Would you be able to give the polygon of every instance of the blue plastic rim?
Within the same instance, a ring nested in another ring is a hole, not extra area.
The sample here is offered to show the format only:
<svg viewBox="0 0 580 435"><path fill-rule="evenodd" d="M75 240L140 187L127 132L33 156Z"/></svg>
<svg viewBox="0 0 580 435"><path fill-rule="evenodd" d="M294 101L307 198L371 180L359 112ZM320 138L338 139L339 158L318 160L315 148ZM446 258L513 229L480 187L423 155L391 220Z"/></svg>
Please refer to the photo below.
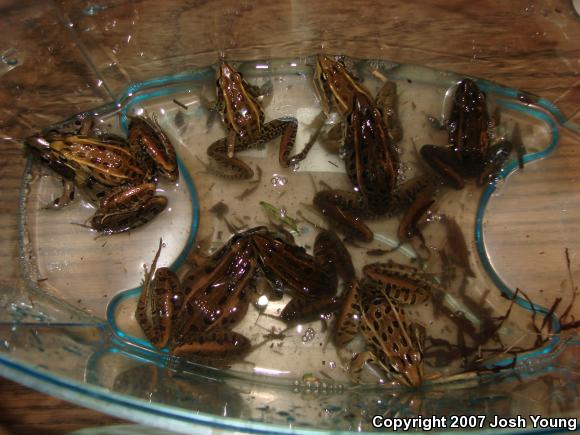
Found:
<svg viewBox="0 0 580 435"><path fill-rule="evenodd" d="M477 251L485 270L502 294L526 310L542 315L549 315L549 309L530 302L526 299L516 294L500 277L492 266L485 246L483 224L487 206L499 182L518 170L518 161L511 161L487 186L482 193L476 214L475 238ZM539 105L554 116L549 115L545 112L530 106L500 99L498 102L501 106L511 110L522 112L532 117L539 119L548 125L551 133L550 143L544 150L531 154L527 154L522 158L525 165L548 156L554 151L559 139L559 129L555 120L563 116L559 111L555 114L550 110L556 106L548 102ZM541 356L552 351L561 339L555 334L543 347L518 357L519 361ZM485 81L478 81L478 85L485 92L491 92L501 96L517 98L517 91L507 89ZM487 368L506 367L513 363L512 357L492 364ZM557 334L560 330L560 324L557 317L552 316L552 330Z"/></svg>
<svg viewBox="0 0 580 435"><path fill-rule="evenodd" d="M107 402L155 416L169 418L189 423L195 423L235 430L240 428L254 432L265 432L292 433L295 429L247 421L241 423L234 418L219 418L201 413L193 414L186 410L179 410L153 406L142 401L95 388L91 385L82 384L34 369L25 364L14 361L8 356L0 355L0 363L8 370L21 373L25 376L38 382L26 381L36 388L48 388L41 383L59 388L62 396L66 391L88 398L85 403L92 399ZM214 70L208 69L200 73L167 77L137 84L128 88L115 104L101 109L103 113L120 109L120 124L126 130L127 126L126 118L128 109L138 103L184 91L193 82L209 79ZM540 99L536 104L547 112L523 104L499 99L499 104L509 109L523 112L546 123L552 132L552 137L548 147L542 151L524 156L524 162L529 163L547 156L552 153L558 141L559 132L556 120L561 121L563 118L559 111L549 102ZM484 242L483 222L486 208L497 185L497 179L483 191L477 210L475 236L478 254L487 273L501 292L508 298L514 298L514 293L501 279L491 265ZM147 342L127 335L117 327L115 320L115 311L124 299L138 297L141 288L134 288L120 293L111 300L107 309L107 320L102 326L110 326L116 337L124 343L135 344L147 352L146 361L150 361L149 356L159 365L163 367L167 352L160 352ZM180 170L190 192L193 209L190 235L184 249L172 265L171 269L177 269L184 261L193 244L199 221L199 205L193 181L183 164L179 161ZM517 99L518 92L511 89L501 87L478 79L478 84L483 90L497 95ZM555 336L543 348L518 356L518 361L536 358L551 352L559 342L559 338ZM545 315L549 313L546 308L532 304L520 297L515 297L514 301L524 309ZM505 178L517 169L517 163L513 162L503 169L498 179ZM513 363L512 357L492 364L487 368L498 368L505 367ZM553 319L553 331L558 332L560 328L557 319ZM25 211L22 204L19 212L23 217ZM327 433L313 430L310 433ZM19 219L23 224L25 219Z"/></svg>

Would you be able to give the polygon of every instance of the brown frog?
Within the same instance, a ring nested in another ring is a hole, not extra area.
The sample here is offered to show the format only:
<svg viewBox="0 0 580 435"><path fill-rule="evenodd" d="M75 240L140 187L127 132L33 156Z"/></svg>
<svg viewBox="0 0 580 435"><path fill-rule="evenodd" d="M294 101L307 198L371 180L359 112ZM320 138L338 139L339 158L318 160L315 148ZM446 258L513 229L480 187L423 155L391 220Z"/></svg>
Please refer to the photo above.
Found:
<svg viewBox="0 0 580 435"><path fill-rule="evenodd" d="M348 116L345 135L344 158L346 172L354 187L354 191L330 190L318 192L314 198L314 204L337 226L362 241L369 242L373 240L373 233L361 219L393 215L405 209L407 214L402 221L403 225L399 228L399 236L404 238L410 233L416 222L433 202L430 194L426 195L431 184L426 178L417 178L400 185L398 180L400 167L398 154L390 138L381 110L373 104L367 94L358 92L353 97L353 108Z"/></svg>
<svg viewBox="0 0 580 435"><path fill-rule="evenodd" d="M160 128L157 123L146 117L130 117L128 141L118 136L106 135L97 136L90 134L91 119L85 120L78 134L61 133L53 130L45 134L37 134L27 139L26 143L30 150L38 155L44 163L70 183L83 189L91 199L100 203L88 226L100 232L107 233L122 232L142 225L151 220L165 209L167 202L166 197L155 195L158 173L172 181L176 181L179 176L176 154L169 139ZM74 196L74 191L67 191L66 201L54 203L60 207L66 205Z"/></svg>
<svg viewBox="0 0 580 435"><path fill-rule="evenodd" d="M420 151L423 158L448 184L457 189L462 189L465 185L465 178L475 178L478 185L484 184L497 174L503 164L512 152L513 146L511 142L502 139L497 144L492 144L489 133L491 123L487 108L486 94L482 92L474 81L466 78L459 83L455 92L447 127L450 145L443 147L432 145L424 145Z"/></svg>
<svg viewBox="0 0 580 435"><path fill-rule="evenodd" d="M245 316L252 298L252 281L259 268L265 275L278 278L292 291L312 300L333 295L336 291L337 279L335 270L306 252L303 248L288 242L284 237L263 227L257 227L235 235L226 245L200 264L180 283L174 272L167 268L156 269L157 254L150 270L146 275L136 313L136 317L148 339L157 348L170 347L171 354L214 359L232 358L251 351L251 343L247 338L231 329Z"/></svg>
<svg viewBox="0 0 580 435"><path fill-rule="evenodd" d="M206 152L216 167L214 172L221 177L233 179L250 179L253 175L253 170L244 162L235 156L235 152L262 147L274 138L281 136L279 155L279 162L282 167L287 167L295 164L306 158L310 147L291 157L291 153L294 145L298 124L296 118L281 118L266 123L263 109L258 99L260 89L247 83L239 72L226 62L222 60L219 65L217 83L217 97L216 108L221 114L228 131L227 137L212 143Z"/></svg>
<svg viewBox="0 0 580 435"><path fill-rule="evenodd" d="M407 322L403 306L421 303L427 301L434 290L443 291L438 286L431 282L415 268L390 262L369 264L363 268L364 278L356 283L344 299L344 304L337 318L334 341L338 347L344 346L359 332L365 340L368 349L358 354L351 363L351 372L357 379L365 363L373 362L400 383L413 388L420 386L423 379L422 355L425 330L421 325Z"/></svg>

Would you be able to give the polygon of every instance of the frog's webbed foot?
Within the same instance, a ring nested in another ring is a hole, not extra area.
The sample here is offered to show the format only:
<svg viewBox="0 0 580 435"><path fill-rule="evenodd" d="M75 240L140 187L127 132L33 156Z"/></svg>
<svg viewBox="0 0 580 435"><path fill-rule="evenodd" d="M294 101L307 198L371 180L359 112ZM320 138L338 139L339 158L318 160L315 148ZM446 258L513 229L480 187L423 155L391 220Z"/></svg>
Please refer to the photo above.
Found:
<svg viewBox="0 0 580 435"><path fill-rule="evenodd" d="M503 139L502 141L492 146L489 150L488 157L481 173L477 181L479 186L487 182L492 178L500 171L502 166L509 156L514 148L511 142Z"/></svg>
<svg viewBox="0 0 580 435"><path fill-rule="evenodd" d="M433 129L437 131L443 131L447 130L447 123L436 117L428 114L426 117L432 129Z"/></svg>
<svg viewBox="0 0 580 435"><path fill-rule="evenodd" d="M74 200L75 196L75 187L74 182L63 178L62 179L63 190L60 196L52 201L52 202L45 206L46 209L59 209L63 208L67 206Z"/></svg>
<svg viewBox="0 0 580 435"><path fill-rule="evenodd" d="M466 185L462 174L460 170L460 164L455 156L452 146L447 146L443 147L434 145L424 145L420 151L422 157L445 181L457 190L461 190Z"/></svg>

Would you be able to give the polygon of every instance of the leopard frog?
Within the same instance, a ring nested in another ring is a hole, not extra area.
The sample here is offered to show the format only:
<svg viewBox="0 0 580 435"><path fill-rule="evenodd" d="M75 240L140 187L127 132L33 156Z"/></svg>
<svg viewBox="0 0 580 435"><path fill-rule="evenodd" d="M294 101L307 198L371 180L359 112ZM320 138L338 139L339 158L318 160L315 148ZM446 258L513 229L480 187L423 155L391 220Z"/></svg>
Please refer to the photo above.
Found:
<svg viewBox="0 0 580 435"><path fill-rule="evenodd" d="M175 152L168 138L154 121L145 117L131 117L130 121L128 142L120 137L108 135L98 136L87 134L90 130L90 120L85 120L79 134L71 134L51 131L44 135L40 134L32 136L26 140L29 149L38 155L43 162L70 183L85 190L92 200L100 204L90 222L90 227L100 232L109 233L122 232L140 226L151 220L166 208L167 198L155 194L157 174L161 174L172 181L176 181L179 175ZM74 193L69 193L67 197L72 198Z"/></svg>
<svg viewBox="0 0 580 435"><path fill-rule="evenodd" d="M352 111L354 95L363 93L369 100L373 100L370 92L359 80L352 75L344 63L324 55L319 55L316 62L313 80L314 88L322 107L323 117L319 116L317 122L322 122L334 112L338 113L344 121ZM395 83L380 76L385 82L377 93L375 101L376 105L382 108L383 119L387 127L387 131L391 139L395 144L402 139L402 131L397 113L397 88ZM339 123L322 138L323 144L334 141L335 145L342 137L343 126ZM316 140L317 133L310 139L309 144ZM326 146L330 151L334 148Z"/></svg>
<svg viewBox="0 0 580 435"><path fill-rule="evenodd" d="M372 103L367 94L359 92L353 96L353 108L348 117L345 136L344 159L346 172L354 187L354 191L330 190L318 192L314 198L314 203L333 223L346 232L367 243L373 240L373 233L361 219L366 218L391 215L405 209L407 214L403 219L404 227L399 228L399 234L406 236L417 220L432 203L431 195L424 195L430 185L426 178L413 179L400 186L398 182L399 170L399 161L398 154L388 134L381 110Z"/></svg>
<svg viewBox="0 0 580 435"><path fill-rule="evenodd" d="M145 278L136 313L136 317L147 338L157 348L169 347L173 355L221 360L243 355L251 350L251 343L247 338L231 329L245 316L252 298L252 280L260 269L265 275L278 278L291 290L308 298L326 297L335 293L337 280L334 270L321 266L319 261L302 248L287 241L283 237L262 226L234 235L227 244L192 270L181 283L173 272L167 268L156 269L159 250Z"/></svg>
<svg viewBox="0 0 580 435"><path fill-rule="evenodd" d="M429 299L435 290L442 291L437 285L431 282L418 270L412 267L391 262L368 264L363 269L364 278L358 282L345 297L345 302L337 318L334 340L338 347L344 346L358 333L362 334L368 349L357 355L351 363L351 373L358 377L365 363L373 362L399 382L410 387L418 387L423 379L422 356L425 331L420 324L406 322L403 306L422 303Z"/></svg>
<svg viewBox="0 0 580 435"><path fill-rule="evenodd" d="M490 125L490 119L487 108L486 94L480 90L476 83L470 79L464 79L458 85L453 100L447 127L450 145L443 147L432 145L424 145L420 152L425 161L450 185L459 190L465 186L464 178L475 177L478 185L482 185L495 175L499 170L512 151L513 145L508 140L501 140L497 143L492 144L489 133Z"/></svg>
<svg viewBox="0 0 580 435"><path fill-rule="evenodd" d="M281 136L279 152L279 162L282 167L287 167L296 164L305 158L310 148L306 148L298 154L290 157L295 141L298 124L296 118L281 118L265 123L264 111L258 99L260 93L258 88L247 83L239 72L226 62L222 60L219 65L216 85L217 93L216 110L222 113L222 119L228 131L226 138L217 141L210 145L206 152L216 167L215 173L221 177L233 179L248 179L253 177L253 170L243 161L235 157L235 152L262 147L274 138Z"/></svg>

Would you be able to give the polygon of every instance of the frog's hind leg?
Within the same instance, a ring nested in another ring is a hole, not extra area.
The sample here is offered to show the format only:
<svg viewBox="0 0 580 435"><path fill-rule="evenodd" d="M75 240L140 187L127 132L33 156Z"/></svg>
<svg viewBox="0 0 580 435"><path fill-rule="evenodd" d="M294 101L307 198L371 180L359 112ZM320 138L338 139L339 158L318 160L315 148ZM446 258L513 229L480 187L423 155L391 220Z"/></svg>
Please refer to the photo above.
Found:
<svg viewBox="0 0 580 435"><path fill-rule="evenodd" d="M453 149L449 146L442 147L434 145L424 145L420 151L422 157L446 182L459 191L464 188L465 182L460 169L460 163L455 156Z"/></svg>
<svg viewBox="0 0 580 435"><path fill-rule="evenodd" d="M489 156L477 181L479 186L491 180L500 170L502 166L509 156L514 148L511 142L503 139L502 141L492 146L489 150Z"/></svg>
<svg viewBox="0 0 580 435"><path fill-rule="evenodd" d="M213 164L209 166L209 170L214 174L220 177L228 179L251 179L255 172L243 161L235 157L228 157L227 152L228 146L226 137L213 143L207 150L207 154Z"/></svg>
<svg viewBox="0 0 580 435"><path fill-rule="evenodd" d="M75 196L75 186L73 181L62 178L63 191L59 197L55 199L44 208L49 209L61 209L69 205L74 200Z"/></svg>
<svg viewBox="0 0 580 435"><path fill-rule="evenodd" d="M418 193L413 201L406 210L399 225L397 236L401 243L408 239L412 238L414 235L418 235L422 238L420 231L417 226L418 222L435 202L434 193L433 189L427 188Z"/></svg>
<svg viewBox="0 0 580 435"><path fill-rule="evenodd" d="M317 193L314 198L314 205L335 225L342 231L364 242L370 242L374 239L374 234L367 225L362 222L361 216L366 213L365 203L360 196L353 192L338 190L325 190Z"/></svg>
<svg viewBox="0 0 580 435"><path fill-rule="evenodd" d="M183 337L181 341L174 346L171 353L176 356L188 356L221 359L228 359L247 354L251 349L251 344L250 340L241 334L230 330L222 329L217 329L207 332L197 333L193 333L186 337Z"/></svg>
<svg viewBox="0 0 580 435"><path fill-rule="evenodd" d="M359 383L362 373L362 371L365 365L369 365L372 363L382 368L382 365L378 358L370 351L365 351L356 355L351 362L348 370L354 382Z"/></svg>
<svg viewBox="0 0 580 435"><path fill-rule="evenodd" d="M91 220L91 227L99 232L114 233L122 232L142 225L148 222L154 218L166 208L168 201L166 197L155 195L155 184L151 183L146 183L141 185L135 186L122 187L112 192L102 200L99 208Z"/></svg>

